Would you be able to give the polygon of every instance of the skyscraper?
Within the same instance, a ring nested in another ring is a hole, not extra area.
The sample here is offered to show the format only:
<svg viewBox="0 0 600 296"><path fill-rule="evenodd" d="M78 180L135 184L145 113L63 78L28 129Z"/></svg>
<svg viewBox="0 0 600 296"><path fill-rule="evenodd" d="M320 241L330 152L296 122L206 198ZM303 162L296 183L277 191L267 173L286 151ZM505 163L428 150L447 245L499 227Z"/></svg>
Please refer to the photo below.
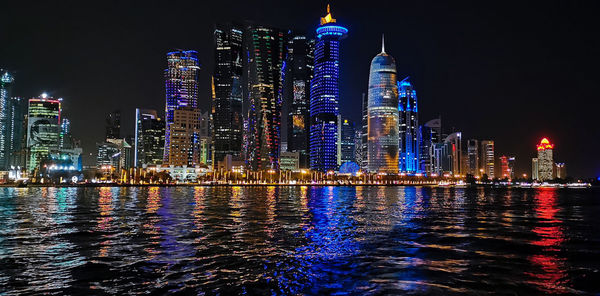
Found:
<svg viewBox="0 0 600 296"><path fill-rule="evenodd" d="M384 41L382 37L382 47L381 52L374 57L371 63L369 79L368 100L368 169L372 172L398 174L398 145L399 143L398 138L399 134L398 127L398 94L396 66L394 58L385 52Z"/></svg>
<svg viewBox="0 0 600 296"><path fill-rule="evenodd" d="M283 94L284 104L287 108L287 151L299 153L299 168L309 168L309 128L310 116L309 112L310 96L310 84L314 67L314 40L302 35L297 34L290 37L287 43L287 50L284 69Z"/></svg>
<svg viewBox="0 0 600 296"><path fill-rule="evenodd" d="M164 154L165 132L165 122L158 117L156 110L141 109L137 108L136 111L136 121L134 141L134 167L141 167L144 165L157 165L162 163Z"/></svg>
<svg viewBox="0 0 600 296"><path fill-rule="evenodd" d="M59 148L62 149L70 149L74 148L74 140L71 131L71 123L69 119L63 116L60 128L59 143Z"/></svg>
<svg viewBox="0 0 600 296"><path fill-rule="evenodd" d="M508 162L508 157L503 155L501 156L500 157L500 178L510 178L510 172Z"/></svg>
<svg viewBox="0 0 600 296"><path fill-rule="evenodd" d="M539 163L538 158L532 158L532 170L531 179L534 180L539 180Z"/></svg>
<svg viewBox="0 0 600 296"><path fill-rule="evenodd" d="M343 119L341 123L341 139L340 143L341 149L341 163L350 162L356 162L355 155L355 129L353 123L347 119Z"/></svg>
<svg viewBox="0 0 600 296"><path fill-rule="evenodd" d="M462 159L463 155L462 150L462 132L456 132L447 136L444 142L445 147L444 156L444 164L444 171L448 171L454 175L461 175L465 172L462 171Z"/></svg>
<svg viewBox="0 0 600 296"><path fill-rule="evenodd" d="M200 164L200 150L201 146L200 135L200 121L201 113L198 108L186 107L181 107L173 111L173 121L169 126L169 131L164 134L170 138L165 141L170 144L170 148L163 163L164 164L175 166L185 166L192 167Z"/></svg>
<svg viewBox="0 0 600 296"><path fill-rule="evenodd" d="M10 90L14 80L11 74L0 69L0 170L7 170L11 151L10 150L10 111L11 111L10 104L11 97L10 96Z"/></svg>
<svg viewBox="0 0 600 296"><path fill-rule="evenodd" d="M514 179L515 177L515 167L514 169L515 159L517 159L513 156L514 157L508 157L508 176L510 179Z"/></svg>
<svg viewBox="0 0 600 296"><path fill-rule="evenodd" d="M105 139L120 139L121 137L121 114L120 110L113 110L115 111L109 113L106 118L106 135Z"/></svg>
<svg viewBox="0 0 600 296"><path fill-rule="evenodd" d="M399 168L401 172L411 173L415 173L419 171L419 154L420 150L419 143L420 143L418 126L418 110L416 93L408 77L398 82L399 99L398 97L399 105L398 104L399 119Z"/></svg>
<svg viewBox="0 0 600 296"><path fill-rule="evenodd" d="M429 121L422 126L419 131L421 140L420 141L420 152L419 156L420 160L420 169L427 174L439 174L441 171L441 159L436 159L436 155L442 155L439 153L436 154L435 149L435 144L441 144L441 118L437 118ZM438 152L440 152L439 147L442 147L438 145Z"/></svg>
<svg viewBox="0 0 600 296"><path fill-rule="evenodd" d="M248 152L246 156L249 167L255 170L278 169L279 165L281 114L282 69L284 54L284 32L278 29L261 26L253 26L248 29L249 35L247 39L248 67L248 77L250 105L248 112Z"/></svg>
<svg viewBox="0 0 600 296"><path fill-rule="evenodd" d="M38 168L39 164L48 157L51 150L59 149L60 135L61 102L50 97L44 93L40 97L29 99L28 113L27 146L30 152L27 166L27 170L31 172Z"/></svg>
<svg viewBox="0 0 600 296"><path fill-rule="evenodd" d="M310 128L310 169L322 171L337 170L337 157L336 141L338 137L338 130L337 117L339 113L339 80L340 40L346 36L348 31L344 26L336 25L336 21L332 16L328 4L326 16L321 18L320 25L316 30L317 36L315 51L314 75L311 81L310 99L310 115L311 119Z"/></svg>
<svg viewBox="0 0 600 296"><path fill-rule="evenodd" d="M362 110L361 127L359 133L360 146L357 145L356 148L358 153L357 158L357 162L362 170L367 170L368 168L368 107L368 96L364 93L362 93L362 97L361 101L362 105L361 112Z"/></svg>
<svg viewBox="0 0 600 296"><path fill-rule="evenodd" d="M163 161L166 165L170 156L171 138L170 134L171 130L170 126L174 121L174 111L181 108L190 108L194 109L198 107L198 73L200 69L196 51L190 50L187 51L179 50L167 53L167 67L164 72L166 93L165 122L165 140ZM185 147L186 150L193 150L192 147Z"/></svg>
<svg viewBox="0 0 600 296"><path fill-rule="evenodd" d="M215 44L215 65L212 83L213 83L213 97L212 108L213 130L212 135L213 139L214 157L217 161L222 161L225 156L229 154L236 158L240 158L242 153L243 111L243 85L242 80L243 74L243 27L233 24L218 24L214 32Z"/></svg>
<svg viewBox="0 0 600 296"><path fill-rule="evenodd" d="M471 139L467 141L467 160L468 164L467 173L473 176L481 176L479 163L480 165L479 156L479 143L476 139Z"/></svg>
<svg viewBox="0 0 600 296"><path fill-rule="evenodd" d="M550 142L547 138L543 138L537 146L538 172L538 180L543 181L548 181L553 179L553 168L554 164L553 157L553 151L554 145L550 143Z"/></svg>
<svg viewBox="0 0 600 296"><path fill-rule="evenodd" d="M489 179L493 179L495 176L495 166L494 141L488 140L484 140L480 142L480 154L481 152L480 159L480 169L483 169L483 174L486 174Z"/></svg>

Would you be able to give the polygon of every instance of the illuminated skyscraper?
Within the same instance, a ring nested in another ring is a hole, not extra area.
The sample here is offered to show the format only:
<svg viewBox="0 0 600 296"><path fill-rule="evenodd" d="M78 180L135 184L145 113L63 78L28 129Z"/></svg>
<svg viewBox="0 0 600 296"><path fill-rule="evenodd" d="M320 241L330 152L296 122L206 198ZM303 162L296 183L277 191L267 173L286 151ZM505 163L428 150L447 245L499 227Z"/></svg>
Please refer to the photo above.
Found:
<svg viewBox="0 0 600 296"><path fill-rule="evenodd" d="M200 121L201 113L198 108L182 107L174 110L173 115L173 122L169 126L170 130L166 133L170 138L165 141L171 145L166 158L163 163L174 166L185 166L192 167L200 164L200 152L201 147L200 134Z"/></svg>
<svg viewBox="0 0 600 296"><path fill-rule="evenodd" d="M500 156L500 178L504 179L505 178L510 178L510 172L508 162L508 157L503 155L504 156Z"/></svg>
<svg viewBox="0 0 600 296"><path fill-rule="evenodd" d="M341 163L350 162L356 162L355 155L355 131L354 124L347 119L343 119L341 122L341 139L340 143L341 157Z"/></svg>
<svg viewBox="0 0 600 296"><path fill-rule="evenodd" d="M539 180L539 163L538 158L532 158L532 170L531 179L534 180Z"/></svg>
<svg viewBox="0 0 600 296"><path fill-rule="evenodd" d="M247 41L248 65L248 76L250 104L248 112L248 152L246 156L249 167L254 170L279 169L281 113L282 70L284 55L284 32L277 29L260 26L253 26L248 30L249 34Z"/></svg>
<svg viewBox="0 0 600 296"><path fill-rule="evenodd" d="M514 169L515 159L517 158L513 157L508 157L508 176L510 179L514 179L515 177L515 167Z"/></svg>
<svg viewBox="0 0 600 296"><path fill-rule="evenodd" d="M372 172L385 173L398 173L399 157L398 153L399 137L398 125L399 119L398 106L398 92L396 67L394 58L385 52L383 37L382 40L382 48L381 52L373 58L370 68L368 98L368 170Z"/></svg>
<svg viewBox="0 0 600 296"><path fill-rule="evenodd" d="M218 24L214 32L215 44L215 68L212 81L213 85L213 101L212 105L214 157L217 161L222 161L225 155L231 155L235 158L240 158L242 153L243 111L243 85L242 81L243 73L243 27L232 24Z"/></svg>
<svg viewBox="0 0 600 296"><path fill-rule="evenodd" d="M336 140L338 135L339 96L340 40L346 36L348 32L346 28L335 24L336 20L332 16L328 5L326 16L321 18L320 25L316 30L317 36L315 51L314 75L311 81L310 104L310 114L311 118L310 129L310 169L324 171L336 170L338 161Z"/></svg>
<svg viewBox="0 0 600 296"><path fill-rule="evenodd" d="M310 116L309 112L310 96L310 83L312 76L314 65L314 49L315 41L302 35L293 35L287 43L287 54L284 69L283 95L284 103L287 108L287 151L299 153L299 168L309 168L309 128Z"/></svg>
<svg viewBox="0 0 600 296"><path fill-rule="evenodd" d="M155 110L142 109L136 108L136 121L134 141L134 163L135 167L141 167L145 165L157 165L162 164L164 154L165 132L165 122L159 118Z"/></svg>
<svg viewBox="0 0 600 296"><path fill-rule="evenodd" d="M357 153L357 162L362 170L368 170L368 96L364 93L362 93L361 106L362 117L361 120L361 127L358 131L359 142L356 147Z"/></svg>
<svg viewBox="0 0 600 296"><path fill-rule="evenodd" d="M60 128L61 106L60 100L56 100L48 96L44 93L40 97L29 99L28 113L27 146L29 150L29 158L27 166L27 170L31 172L37 168L42 161L48 158L50 151L58 149L60 144Z"/></svg>
<svg viewBox="0 0 600 296"><path fill-rule="evenodd" d="M443 151L444 165L443 164L444 171L448 172L454 175L463 175L464 173L462 170L462 159L463 155L462 150L462 132L455 132L446 137L444 141L445 150Z"/></svg>
<svg viewBox="0 0 600 296"><path fill-rule="evenodd" d="M495 176L495 158L494 145L494 141L488 140L484 140L480 142L480 169L483 169L483 174L486 174L489 179L493 179Z"/></svg>
<svg viewBox="0 0 600 296"><path fill-rule="evenodd" d="M554 164L553 157L553 151L554 145L550 143L550 142L547 138L543 138L537 146L538 162L538 180L543 181L548 181L553 179L553 168Z"/></svg>
<svg viewBox="0 0 600 296"><path fill-rule="evenodd" d="M198 73L200 69L196 51L190 50L186 51L175 51L167 53L167 69L164 70L166 93L165 124L165 136L164 155L163 160L165 164L168 163L170 152L171 143L169 142L171 138L170 134L171 130L170 126L174 121L174 111L181 108L190 108L194 109L198 107ZM186 147L185 150L193 150L192 147Z"/></svg>
<svg viewBox="0 0 600 296"><path fill-rule="evenodd" d="M399 102L398 108L399 114L399 168L401 172L411 173L415 173L419 171L419 163L420 143L418 126L418 109L416 92L407 77L403 80L398 82Z"/></svg>
<svg viewBox="0 0 600 296"><path fill-rule="evenodd" d="M419 155L420 161L420 167L421 171L427 174L439 174L441 171L441 159L436 159L436 155L440 156L440 145L438 145L438 151L437 155L435 149L435 144L441 144L441 118L437 118L429 121L420 127L420 151Z"/></svg>
<svg viewBox="0 0 600 296"><path fill-rule="evenodd" d="M556 178L563 179L565 179L567 176L565 163L555 163Z"/></svg>
<svg viewBox="0 0 600 296"><path fill-rule="evenodd" d="M11 154L21 148L21 138L23 134L23 121L27 107L26 101L21 98L10 96L10 92L11 86L14 82L14 78L11 74L0 69L0 170L9 170L11 163Z"/></svg>
<svg viewBox="0 0 600 296"><path fill-rule="evenodd" d="M467 141L467 162L468 164L467 169L467 173L473 176L481 176L479 164L480 163L479 158L479 143L476 139L471 139Z"/></svg>

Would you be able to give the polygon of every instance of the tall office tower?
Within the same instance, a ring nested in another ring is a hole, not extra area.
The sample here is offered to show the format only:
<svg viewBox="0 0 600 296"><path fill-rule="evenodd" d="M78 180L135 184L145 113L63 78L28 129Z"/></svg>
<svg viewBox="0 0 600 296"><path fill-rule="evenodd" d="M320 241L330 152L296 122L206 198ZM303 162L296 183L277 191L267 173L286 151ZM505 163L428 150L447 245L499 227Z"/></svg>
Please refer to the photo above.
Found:
<svg viewBox="0 0 600 296"><path fill-rule="evenodd" d="M399 134L398 127L398 92L396 67L394 58L385 52L383 37L382 39L382 48L381 52L373 58L370 68L368 98L368 168L370 172L385 173L398 173L398 148L399 142L398 138Z"/></svg>
<svg viewBox="0 0 600 296"><path fill-rule="evenodd" d="M532 170L531 179L534 180L539 180L539 163L538 158L532 158Z"/></svg>
<svg viewBox="0 0 600 296"><path fill-rule="evenodd" d="M355 153L354 155L355 161L359 166L359 168L361 168L361 164L363 160L362 139L362 126L358 127L360 128L355 128L354 143L354 147Z"/></svg>
<svg viewBox="0 0 600 296"><path fill-rule="evenodd" d="M8 151L10 152L8 164L7 168L12 166L17 167L26 167L27 157L27 126L28 100L22 97L11 97L9 102L8 123Z"/></svg>
<svg viewBox="0 0 600 296"><path fill-rule="evenodd" d="M198 108L184 107L173 110L173 121L169 126L170 131L165 133L171 138L166 139L166 143L170 143L170 148L164 163L173 166L186 166L191 167L200 164L200 121L201 113Z"/></svg>
<svg viewBox="0 0 600 296"><path fill-rule="evenodd" d="M479 143L476 139L471 139L467 141L467 163L468 161L467 169L467 173L473 176L481 176L481 174L479 164Z"/></svg>
<svg viewBox="0 0 600 296"><path fill-rule="evenodd" d="M440 169L434 169L436 162L434 150L435 148L435 144L441 144L441 118L437 118L429 121L420 127L420 152L419 156L420 160L420 167L421 171L427 174L439 174Z"/></svg>
<svg viewBox="0 0 600 296"><path fill-rule="evenodd" d="M481 140L480 143L480 170L483 169L482 173L486 175L489 179L493 179L495 176L495 164L494 145L494 141L488 140Z"/></svg>
<svg viewBox="0 0 600 296"><path fill-rule="evenodd" d="M145 165L157 165L162 164L164 152L165 136L165 122L158 117L156 110L142 109L136 107L136 120L135 133L133 141L133 162L135 167L141 167Z"/></svg>
<svg viewBox="0 0 600 296"><path fill-rule="evenodd" d="M242 153L243 113L243 85L242 80L243 74L243 27L233 24L218 24L214 32L215 44L215 67L212 81L213 85L213 101L212 106L213 130L212 134L214 146L214 158L218 161L222 161L226 155L231 155L236 158L240 158Z"/></svg>
<svg viewBox="0 0 600 296"><path fill-rule="evenodd" d="M200 69L196 51L191 50L185 51L181 50L167 53L167 68L164 72L166 92L165 123L165 139L163 163L167 165L171 155L170 150L171 145L170 140L171 125L174 121L174 111L181 108L190 108L194 109L198 107L198 73ZM186 150L193 150L193 147L185 147Z"/></svg>
<svg viewBox="0 0 600 296"><path fill-rule="evenodd" d="M515 171L514 166L516 157L508 157L508 172L509 170L508 176L510 179L514 179L515 177Z"/></svg>
<svg viewBox="0 0 600 296"><path fill-rule="evenodd" d="M0 170L8 170L11 151L11 133L10 129L11 111L11 103L10 90L13 83L14 79L10 73L0 69Z"/></svg>
<svg viewBox="0 0 600 296"><path fill-rule="evenodd" d="M28 111L27 146L29 150L29 159L27 165L27 170L31 172L38 168L40 163L48 157L51 150L59 149L60 142L60 130L61 102L50 97L44 93L40 97L30 99L29 104Z"/></svg>
<svg viewBox="0 0 600 296"><path fill-rule="evenodd" d="M565 179L567 176L565 163L555 163L556 178L563 179Z"/></svg>
<svg viewBox="0 0 600 296"><path fill-rule="evenodd" d="M504 156L500 156L499 161L500 159L500 178L510 178L510 172L508 164L508 157L503 155Z"/></svg>
<svg viewBox="0 0 600 296"><path fill-rule="evenodd" d="M399 168L401 172L414 173L419 172L419 154L420 150L419 145L418 114L417 98L416 93L408 77L403 80L398 82L399 100L398 110L399 114Z"/></svg>
<svg viewBox="0 0 600 296"><path fill-rule="evenodd" d="M321 18L320 25L316 30L317 38L315 49L315 58L313 79L311 80L310 95L310 115L311 119L310 126L310 168L314 170L323 171L337 170L337 157L336 141L338 137L338 129L337 118L339 111L340 40L346 36L348 31L344 26L336 25L336 21L332 16L328 4L326 16Z"/></svg>
<svg viewBox="0 0 600 296"><path fill-rule="evenodd" d="M252 170L278 169L279 165L281 114L282 71L284 52L284 32L277 29L260 26L254 26L248 29L249 35L247 39L248 67L248 77L250 105L248 117L248 155L246 155L248 165Z"/></svg>
<svg viewBox="0 0 600 296"><path fill-rule="evenodd" d="M362 170L368 170L368 96L364 93L362 93L362 121L362 125L360 131L360 152L361 158L357 160L359 165Z"/></svg>
<svg viewBox="0 0 600 296"><path fill-rule="evenodd" d="M553 179L553 167L554 163L553 158L553 151L554 145L550 143L550 142L547 138L543 138L537 146L538 162L538 177L540 181L547 181Z"/></svg>
<svg viewBox="0 0 600 296"><path fill-rule="evenodd" d="M309 168L309 128L310 116L309 112L310 96L310 84L314 67L314 40L309 39L302 35L295 35L287 41L287 51L284 69L283 94L284 105L287 107L287 142L287 151L299 153L299 168Z"/></svg>
<svg viewBox="0 0 600 296"><path fill-rule="evenodd" d="M341 125L341 142L340 140L341 146L341 163L350 162L356 162L355 155L355 131L354 124L347 119L343 119Z"/></svg>
<svg viewBox="0 0 600 296"><path fill-rule="evenodd" d="M462 166L462 159L463 155L462 150L462 136L461 132L456 132L447 136L444 142L446 147L445 160L446 166L444 170L450 172L454 175L463 175Z"/></svg>
<svg viewBox="0 0 600 296"><path fill-rule="evenodd" d="M106 123L106 139L120 139L121 137L121 115L120 110L113 110L115 111L111 112L107 115L105 125Z"/></svg>
<svg viewBox="0 0 600 296"><path fill-rule="evenodd" d="M212 149L213 147L211 139L211 113L207 111L200 114L199 130L200 148L199 163L207 165L212 163ZM235 158L239 158L239 155Z"/></svg>
<svg viewBox="0 0 600 296"><path fill-rule="evenodd" d="M74 148L74 140L71 131L71 123L69 119L63 116L62 121L60 127L59 144L59 148L62 149L70 149Z"/></svg>

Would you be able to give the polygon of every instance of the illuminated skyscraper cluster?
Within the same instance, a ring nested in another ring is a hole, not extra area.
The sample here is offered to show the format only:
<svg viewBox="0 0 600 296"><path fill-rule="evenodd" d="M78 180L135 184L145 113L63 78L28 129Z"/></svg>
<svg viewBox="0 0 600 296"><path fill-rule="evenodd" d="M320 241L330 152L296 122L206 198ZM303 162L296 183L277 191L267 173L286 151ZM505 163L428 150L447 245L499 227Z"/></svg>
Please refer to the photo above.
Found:
<svg viewBox="0 0 600 296"><path fill-rule="evenodd" d="M311 82L310 99L310 168L319 171L338 170L338 153L337 148L339 104L340 40L346 36L348 31L345 27L335 24L336 20L332 16L328 5L326 16L321 18L320 25L316 30L317 36L314 59L314 74Z"/></svg>

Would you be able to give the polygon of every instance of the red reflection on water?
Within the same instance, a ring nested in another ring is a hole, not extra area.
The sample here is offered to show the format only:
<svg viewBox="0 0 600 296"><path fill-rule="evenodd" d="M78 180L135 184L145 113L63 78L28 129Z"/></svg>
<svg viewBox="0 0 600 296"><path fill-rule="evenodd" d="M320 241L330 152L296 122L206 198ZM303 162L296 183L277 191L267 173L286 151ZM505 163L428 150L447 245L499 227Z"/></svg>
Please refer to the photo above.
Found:
<svg viewBox="0 0 600 296"><path fill-rule="evenodd" d="M564 240L564 232L562 226L563 221L556 216L559 210L557 206L557 193L556 189L549 188L539 189L535 198L535 207L536 215L539 220L540 226L536 226L532 231L540 238L532 243L533 245L543 247L540 254L533 255L528 258L538 272L526 273L533 278L533 283L537 285L542 292L549 293L567 293L569 281L566 269L566 259L559 255L560 248Z"/></svg>

